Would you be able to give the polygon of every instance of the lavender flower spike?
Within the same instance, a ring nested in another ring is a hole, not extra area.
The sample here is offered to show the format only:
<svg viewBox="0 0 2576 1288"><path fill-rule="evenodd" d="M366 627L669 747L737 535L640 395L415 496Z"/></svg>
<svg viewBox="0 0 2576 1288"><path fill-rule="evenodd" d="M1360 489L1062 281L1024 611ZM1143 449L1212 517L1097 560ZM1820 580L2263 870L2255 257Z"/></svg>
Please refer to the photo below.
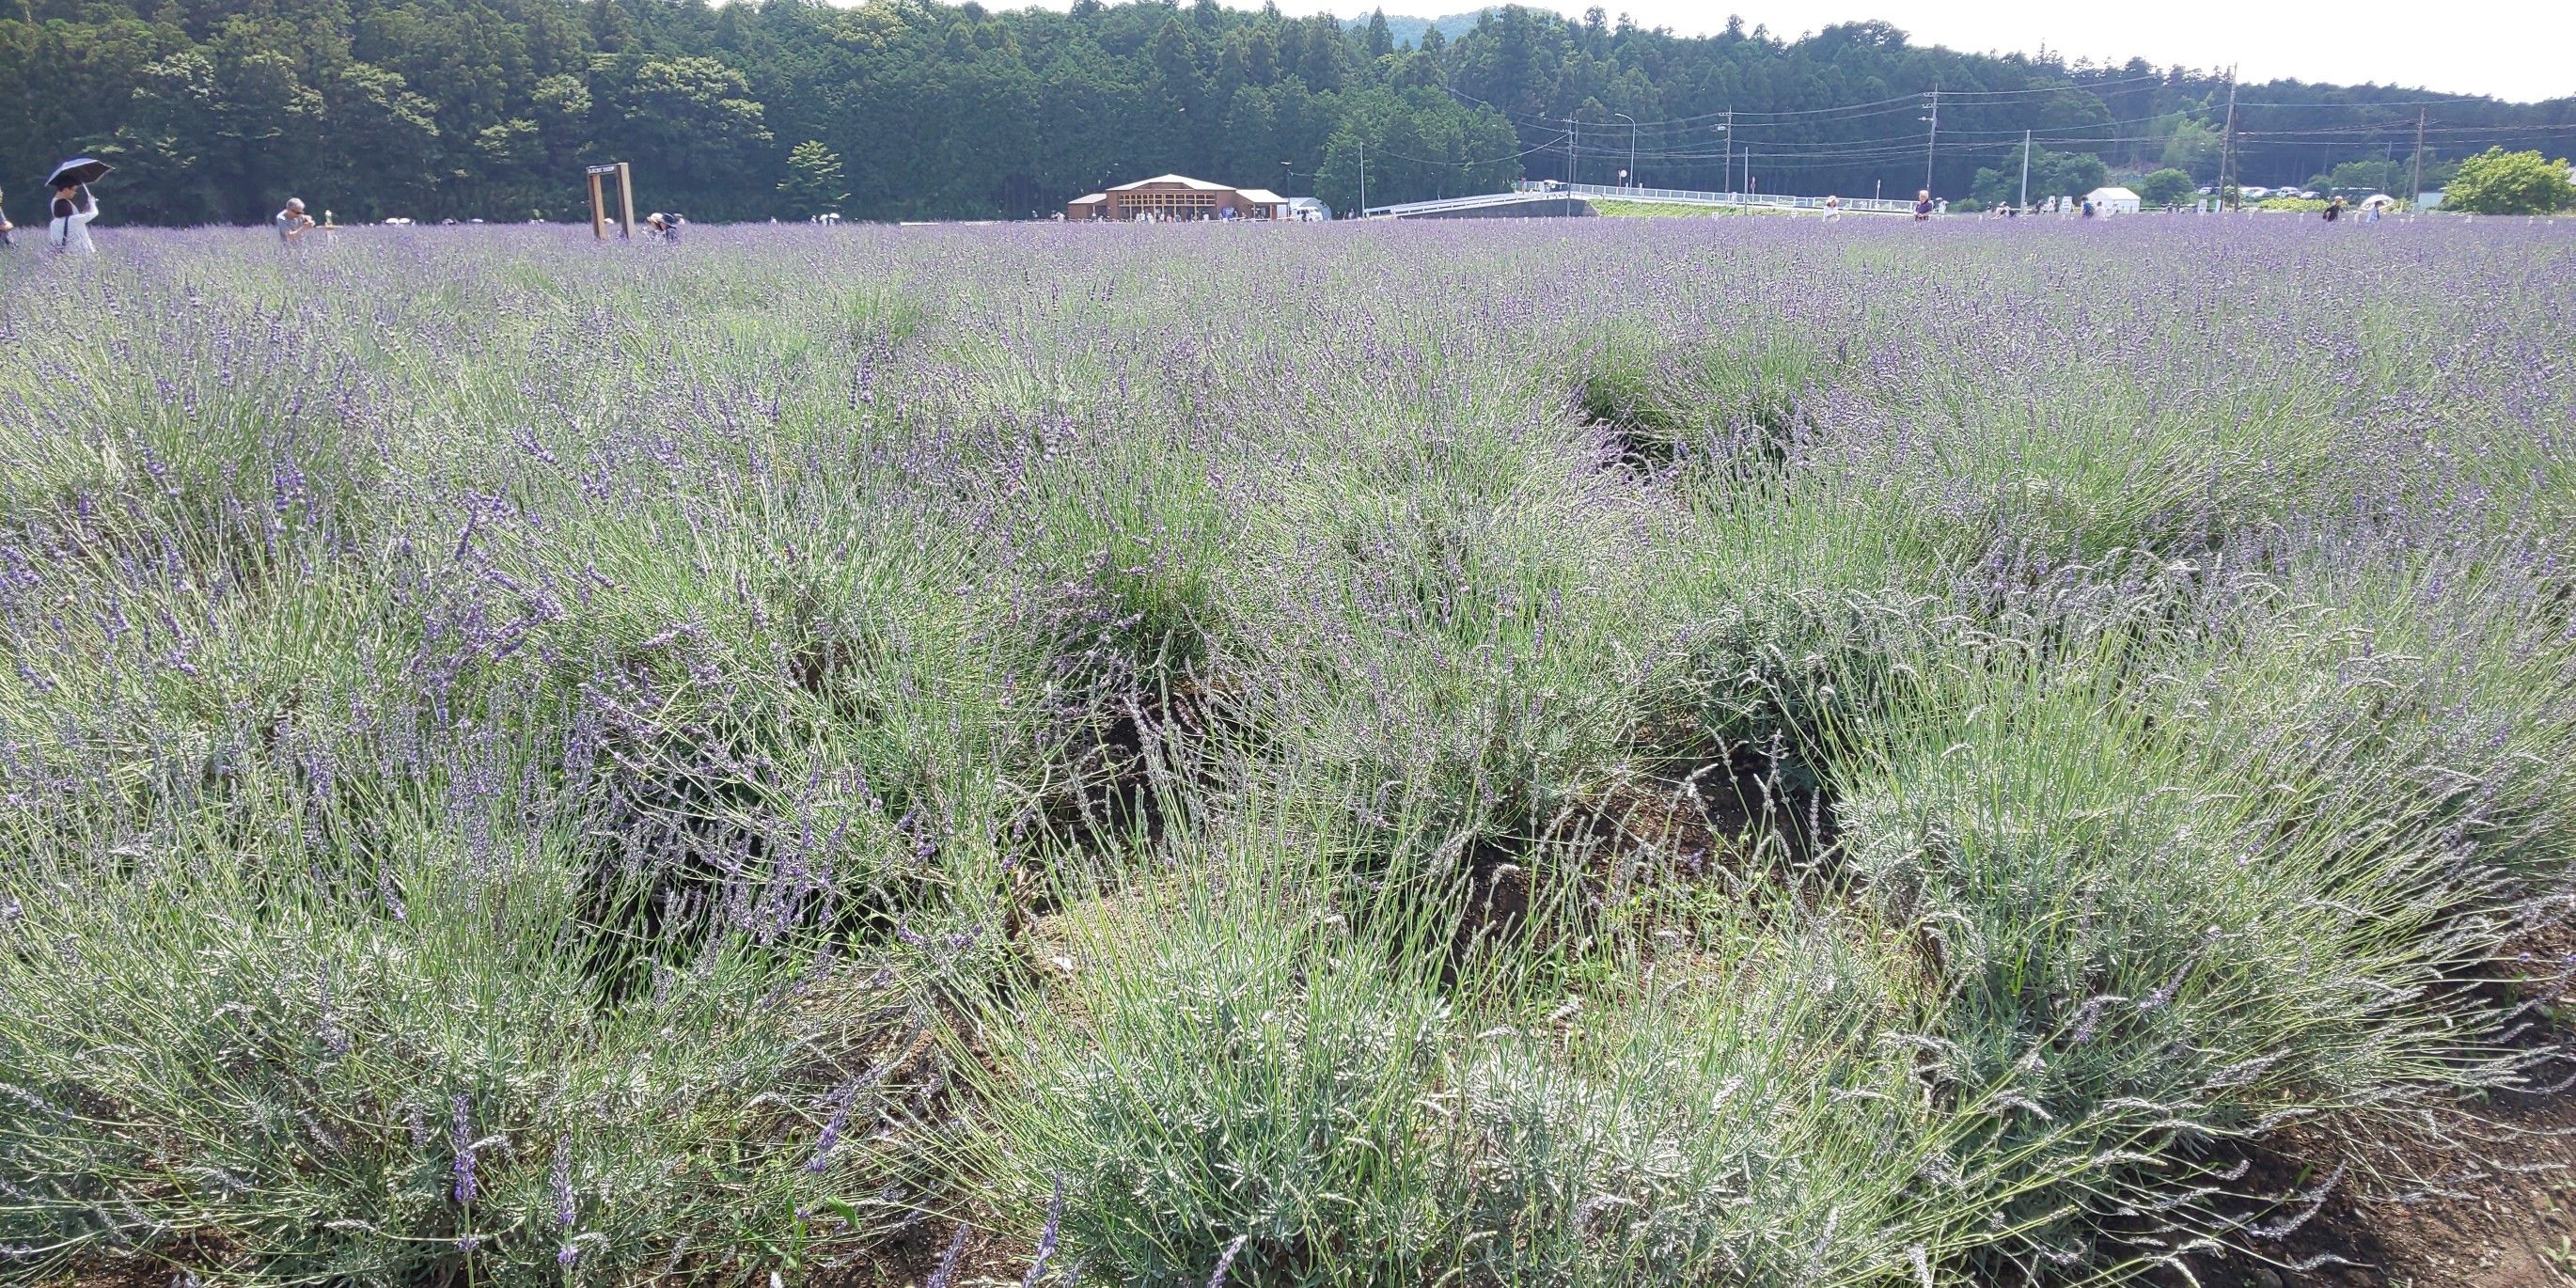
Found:
<svg viewBox="0 0 2576 1288"><path fill-rule="evenodd" d="M1023 1280L1023 1288L1034 1288L1039 1282L1046 1264L1057 1249L1064 1201L1064 1187L1060 1176L1055 1180L1053 1192L1039 1238L1035 1256Z"/></svg>
<svg viewBox="0 0 2576 1288"><path fill-rule="evenodd" d="M1232 1265L1240 1251L1248 1239L1248 1235L1238 1234L1227 1246L1218 1261L1208 1282L1208 1288L1223 1288Z"/></svg>
<svg viewBox="0 0 2576 1288"><path fill-rule="evenodd" d="M939 1264L930 1277L925 1281L924 1288L951 1288L971 1229L968 1223L961 1221Z"/></svg>

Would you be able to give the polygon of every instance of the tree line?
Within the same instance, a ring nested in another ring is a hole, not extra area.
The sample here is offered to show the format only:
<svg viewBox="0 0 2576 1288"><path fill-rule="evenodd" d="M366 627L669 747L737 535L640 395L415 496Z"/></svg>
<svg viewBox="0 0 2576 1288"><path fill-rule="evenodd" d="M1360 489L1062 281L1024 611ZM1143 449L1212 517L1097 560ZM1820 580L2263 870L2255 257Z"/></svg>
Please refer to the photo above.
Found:
<svg viewBox="0 0 2576 1288"><path fill-rule="evenodd" d="M1400 42L1382 14L1357 23L1171 0L1077 1L1069 12L885 0L844 7L804 0L22 0L0 24L0 90L19 118L0 138L0 180L24 199L55 160L81 153L112 160L118 219L177 224L256 221L291 193L348 218L580 218L585 163L632 161L641 202L705 219L1031 217L1102 186L1171 171L1353 205L1364 174L1372 203L1492 191L1526 175L1690 188L1909 193L1927 174L1943 195L1966 195L1979 170L2017 164L2025 128L2052 154L2215 177L2227 86L2215 72L1970 54L1916 45L1885 23L1844 24L1790 40L1736 22L1708 37L1508 6L1451 39L1436 25ZM2419 91L2280 83L2240 87L2233 175L2281 184L2386 153L2386 139L2411 139ZM2557 150L2576 142L2576 102L2445 101L2437 136ZM1943 95L1937 132L1917 120L1933 86Z"/></svg>

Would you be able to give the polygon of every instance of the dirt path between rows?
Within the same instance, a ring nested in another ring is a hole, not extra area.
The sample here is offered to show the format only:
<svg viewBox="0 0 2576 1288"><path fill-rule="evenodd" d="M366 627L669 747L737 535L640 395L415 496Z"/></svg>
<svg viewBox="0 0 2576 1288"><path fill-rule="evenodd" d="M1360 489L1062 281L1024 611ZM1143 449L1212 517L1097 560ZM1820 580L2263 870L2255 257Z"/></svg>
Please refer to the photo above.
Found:
<svg viewBox="0 0 2576 1288"><path fill-rule="evenodd" d="M2270 1264L2241 1259L2194 1267L2202 1284L2215 1288L2576 1288L2576 1022L2576 923L2561 922L2527 935L2522 954L2548 983L2520 989L2550 1030L2535 1041L2561 1054L2531 1070L2532 1092L2505 1092L2472 1108L2477 1121L2448 1146L2395 1147L2376 1158L2375 1181L2342 1187L2305 1223L2269 1252ZM2304 1155L2293 1145L2258 1162L2291 1189L2306 1162L2308 1175L2332 1165L2331 1157Z"/></svg>
<svg viewBox="0 0 2576 1288"><path fill-rule="evenodd" d="M2346 1207L2325 1211L2317 1239L2365 1266L2344 1272L2344 1282L2419 1288L2576 1288L2576 1095L2561 1093L2516 1104L2500 1103L2489 1113L2497 1126L2469 1152L2425 1159L2411 1190L2380 1196L2363 1195Z"/></svg>

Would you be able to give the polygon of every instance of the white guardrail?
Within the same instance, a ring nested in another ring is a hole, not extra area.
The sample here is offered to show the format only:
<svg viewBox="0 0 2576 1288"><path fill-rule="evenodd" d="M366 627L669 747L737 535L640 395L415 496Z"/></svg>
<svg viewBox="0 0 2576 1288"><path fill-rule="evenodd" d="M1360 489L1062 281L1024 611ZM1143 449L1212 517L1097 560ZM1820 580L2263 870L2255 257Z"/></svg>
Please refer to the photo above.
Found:
<svg viewBox="0 0 2576 1288"><path fill-rule="evenodd" d="M1824 212L1824 198L1780 194L1736 193L1559 183L1551 181L1495 193L1368 207L1362 212L1364 217L1396 217L1527 203L1552 198L1577 197L1729 207ZM1847 213L1900 215L1912 213L1911 201L1843 197L1838 208Z"/></svg>

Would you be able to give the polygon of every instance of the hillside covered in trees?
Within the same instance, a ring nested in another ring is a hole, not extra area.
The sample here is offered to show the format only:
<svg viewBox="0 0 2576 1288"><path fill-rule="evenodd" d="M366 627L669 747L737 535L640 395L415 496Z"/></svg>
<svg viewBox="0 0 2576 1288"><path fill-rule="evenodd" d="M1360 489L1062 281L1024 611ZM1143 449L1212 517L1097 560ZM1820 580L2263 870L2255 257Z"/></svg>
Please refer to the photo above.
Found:
<svg viewBox="0 0 2576 1288"><path fill-rule="evenodd" d="M16 118L0 140L0 173L23 207L54 160L83 152L114 161L113 217L163 223L257 220L291 191L346 218L574 218L586 161L633 161L641 201L707 218L796 218L835 207L851 218L1028 217L1103 185L1171 170L1351 203L1364 150L1373 202L1493 190L1525 174L1612 183L1623 168L1655 186L1857 193L1918 187L1928 166L1944 195L1965 195L1977 170L2017 163L2026 129L2041 150L2097 156L2115 171L2169 166L2215 177L2229 87L2213 72L1967 54L1915 45L1885 23L1850 23L1791 40L1736 22L1707 38L1522 8L1495 9L1454 40L1426 25L1416 45L1380 16L1356 25L1195 3L1078 1L1069 13L885 0L844 7L792 0L22 0L0 24L0 87ZM2434 158L2501 145L2566 152L2576 140L2576 99L2537 104L2288 82L2239 87L2235 173L2254 183L2292 183L2346 162L2404 162L2422 109ZM1941 92L1939 132L1920 120L1934 87Z"/></svg>

